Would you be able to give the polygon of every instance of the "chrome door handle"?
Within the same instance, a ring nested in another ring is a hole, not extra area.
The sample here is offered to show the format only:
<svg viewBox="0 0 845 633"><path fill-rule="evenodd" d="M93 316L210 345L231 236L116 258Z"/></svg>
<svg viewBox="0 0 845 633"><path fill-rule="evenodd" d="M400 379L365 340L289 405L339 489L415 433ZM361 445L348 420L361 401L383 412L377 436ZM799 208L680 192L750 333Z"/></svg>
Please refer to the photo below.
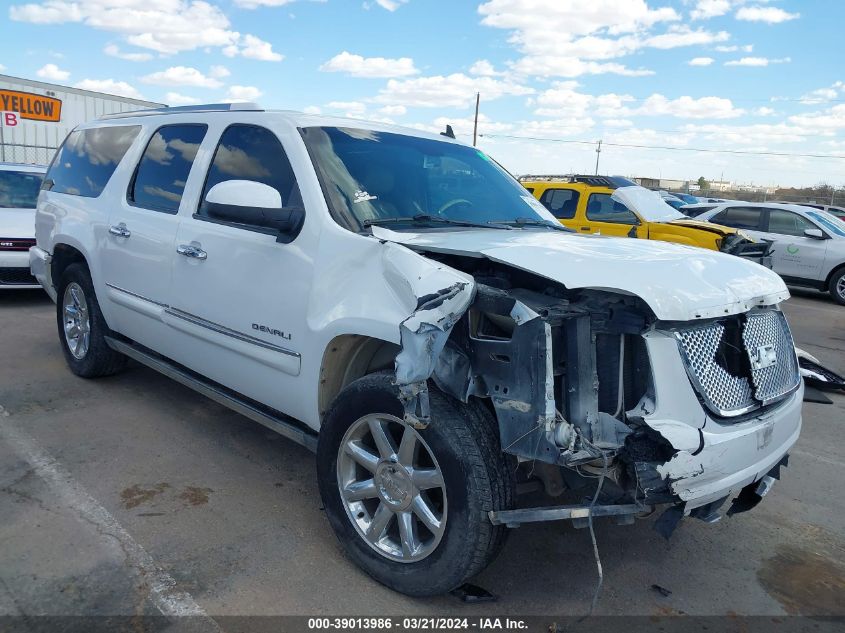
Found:
<svg viewBox="0 0 845 633"><path fill-rule="evenodd" d="M186 244L182 244L177 247L177 253L186 257L202 260L207 259L207 253L197 246Z"/></svg>
<svg viewBox="0 0 845 633"><path fill-rule="evenodd" d="M131 237L131 232L127 229L125 223L119 223L121 224L111 226L108 230L110 234L118 237L127 238Z"/></svg>

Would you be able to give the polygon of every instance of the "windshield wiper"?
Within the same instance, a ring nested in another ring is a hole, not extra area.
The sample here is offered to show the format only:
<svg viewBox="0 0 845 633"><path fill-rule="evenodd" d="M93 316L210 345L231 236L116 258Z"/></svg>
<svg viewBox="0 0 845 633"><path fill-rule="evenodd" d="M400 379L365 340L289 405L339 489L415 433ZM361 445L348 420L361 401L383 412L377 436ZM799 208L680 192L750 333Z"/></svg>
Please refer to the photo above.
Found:
<svg viewBox="0 0 845 633"><path fill-rule="evenodd" d="M518 217L513 220L505 221L506 220L495 221L496 224L508 226L515 226L521 228L527 226L533 226L542 227L567 232L574 232L574 230L556 222L554 223L545 220L522 217Z"/></svg>
<svg viewBox="0 0 845 633"><path fill-rule="evenodd" d="M513 228L505 223L499 222L478 223L469 221L459 220L425 214L418 214L413 216L403 216L369 219L362 222L365 227L404 223L417 224L445 224L449 225L489 229L490 228L509 229Z"/></svg>

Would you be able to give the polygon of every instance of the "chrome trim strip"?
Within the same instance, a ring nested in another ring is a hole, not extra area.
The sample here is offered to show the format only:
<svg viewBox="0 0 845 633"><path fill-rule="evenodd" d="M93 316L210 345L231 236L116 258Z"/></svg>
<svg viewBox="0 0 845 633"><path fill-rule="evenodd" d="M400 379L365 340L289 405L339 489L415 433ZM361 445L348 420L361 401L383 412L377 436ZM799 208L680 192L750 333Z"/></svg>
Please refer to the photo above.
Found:
<svg viewBox="0 0 845 633"><path fill-rule="evenodd" d="M262 340L229 328L183 311L168 306L165 311L167 314L223 335L248 343L297 358L302 357L299 353L267 342Z"/></svg>
<svg viewBox="0 0 845 633"><path fill-rule="evenodd" d="M153 304L161 307L168 308L168 305L138 294L133 292L109 283L106 283L106 286L113 289L131 296Z"/></svg>

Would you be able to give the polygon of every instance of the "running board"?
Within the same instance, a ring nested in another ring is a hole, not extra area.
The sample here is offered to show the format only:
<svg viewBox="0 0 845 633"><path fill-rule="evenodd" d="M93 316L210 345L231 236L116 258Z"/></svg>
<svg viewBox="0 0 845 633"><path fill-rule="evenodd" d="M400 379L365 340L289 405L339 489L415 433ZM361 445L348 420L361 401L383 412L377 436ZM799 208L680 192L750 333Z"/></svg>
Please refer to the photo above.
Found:
<svg viewBox="0 0 845 633"><path fill-rule="evenodd" d="M180 366L165 358L132 344L107 336L105 339L109 347L203 395L228 408L296 442L313 452L317 451L317 434L306 428L296 420L278 412L269 412L244 398L235 392L201 377L188 369Z"/></svg>

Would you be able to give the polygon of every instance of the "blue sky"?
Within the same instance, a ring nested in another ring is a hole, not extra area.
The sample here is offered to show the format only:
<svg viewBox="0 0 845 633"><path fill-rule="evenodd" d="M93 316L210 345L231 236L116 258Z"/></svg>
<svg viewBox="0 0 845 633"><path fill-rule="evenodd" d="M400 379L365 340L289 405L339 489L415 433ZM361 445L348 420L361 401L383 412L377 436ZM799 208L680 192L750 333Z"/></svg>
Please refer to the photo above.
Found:
<svg viewBox="0 0 845 633"><path fill-rule="evenodd" d="M833 0L460 0L14 0L2 2L0 73L177 104L253 99L265 106L384 120L437 131L450 122L461 138L470 139L475 91L481 91L480 146L515 173L556 173L593 170L596 155L591 141L604 140L601 172L672 178L723 178L745 183L799 185L821 182L845 186L845 159L804 157L796 154L845 155L845 85L839 48L845 3ZM653 146L790 154L786 156L667 150Z"/></svg>

